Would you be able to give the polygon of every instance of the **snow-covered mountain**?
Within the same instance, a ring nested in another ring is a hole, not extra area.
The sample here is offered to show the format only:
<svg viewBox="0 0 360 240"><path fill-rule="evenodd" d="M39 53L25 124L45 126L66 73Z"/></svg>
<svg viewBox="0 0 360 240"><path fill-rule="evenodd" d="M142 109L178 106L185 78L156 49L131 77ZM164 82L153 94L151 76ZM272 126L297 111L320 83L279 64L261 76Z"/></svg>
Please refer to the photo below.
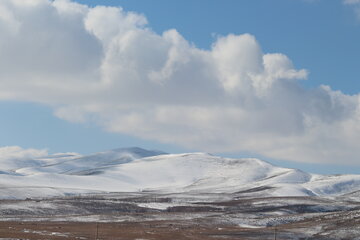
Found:
<svg viewBox="0 0 360 240"><path fill-rule="evenodd" d="M44 197L71 194L102 192L130 192L148 190L154 190L168 192L192 192L203 193L240 192L254 196L326 196L350 194L360 190L360 175L342 175L330 176L310 174L295 169L281 168L255 158L232 159L219 157L204 153L168 154L158 151L151 151L138 148L123 148L83 156L76 154L57 154L33 159L5 161L0 160L0 198L4 199L11 198Z"/></svg>

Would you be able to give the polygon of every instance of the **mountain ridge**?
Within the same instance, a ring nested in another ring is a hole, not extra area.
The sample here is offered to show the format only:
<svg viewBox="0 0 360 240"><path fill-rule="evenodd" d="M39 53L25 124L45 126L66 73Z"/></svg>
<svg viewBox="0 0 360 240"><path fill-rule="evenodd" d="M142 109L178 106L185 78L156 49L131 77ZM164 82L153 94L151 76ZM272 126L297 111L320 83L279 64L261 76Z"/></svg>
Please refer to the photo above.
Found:
<svg viewBox="0 0 360 240"><path fill-rule="evenodd" d="M298 169L285 168L274 165L256 158L241 158L237 159L220 157L207 153L192 153L170 154L155 150L148 150L136 147L129 148L119 148L83 156L75 154L55 154L35 159L21 160L24 167L9 170L0 158L0 180L1 184L0 195L1 199L51 196L98 192L125 192L151 190L170 192L234 192L260 188L265 189L260 193L255 193L251 195L276 196L331 196L350 195L354 192L360 191L360 175L321 175L307 173ZM16 191L28 188L44 189L44 191L36 191L32 194L27 191ZM12 168L15 163L10 163ZM46 189L52 189L48 193Z"/></svg>

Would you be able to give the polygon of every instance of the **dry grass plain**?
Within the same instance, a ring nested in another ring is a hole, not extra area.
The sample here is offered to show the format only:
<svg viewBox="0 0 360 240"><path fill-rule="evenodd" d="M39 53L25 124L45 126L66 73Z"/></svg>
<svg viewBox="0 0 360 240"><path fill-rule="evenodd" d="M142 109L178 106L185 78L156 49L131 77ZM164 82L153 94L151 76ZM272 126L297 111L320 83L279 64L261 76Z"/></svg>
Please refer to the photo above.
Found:
<svg viewBox="0 0 360 240"><path fill-rule="evenodd" d="M46 199L8 200L0 200L0 240L63 240L74 239L89 240L93 239L104 240L193 240L260 239L264 240L281 239L321 239L325 240L350 239L360 239L360 203L356 201L350 201L346 199L328 199L316 197L255 197L243 196L242 193L204 195L200 194L121 193L103 195Z"/></svg>
<svg viewBox="0 0 360 240"><path fill-rule="evenodd" d="M190 222L186 222L150 221L152 222L124 223L90 223L68 222L0 222L0 238L37 240L48 239L56 240L83 239L120 240L166 240L177 239L181 240L190 239L196 240L233 239L273 239L274 233L274 228L250 229L242 228L234 226L204 226L194 225Z"/></svg>

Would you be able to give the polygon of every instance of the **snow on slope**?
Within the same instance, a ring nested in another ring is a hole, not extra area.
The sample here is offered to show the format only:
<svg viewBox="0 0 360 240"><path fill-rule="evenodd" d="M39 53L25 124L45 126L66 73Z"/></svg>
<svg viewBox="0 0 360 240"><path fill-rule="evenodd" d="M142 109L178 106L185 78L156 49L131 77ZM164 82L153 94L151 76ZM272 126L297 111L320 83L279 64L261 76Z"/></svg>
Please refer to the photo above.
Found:
<svg viewBox="0 0 360 240"><path fill-rule="evenodd" d="M102 191L110 192L137 191L152 189L173 192L191 191L200 192L237 192L266 186L266 190L260 193L272 196L303 196L344 194L360 190L360 176L355 175L325 176L309 174L299 170L277 167L261 160L252 158L236 159L223 158L204 153L176 154L167 154L157 151L150 151L138 148L127 148L98 153L87 156L82 156L74 154L59 154L27 160L32 164L22 164L19 169L0 168L0 198L22 198L38 196L50 196ZM1 167L6 165L0 163Z"/></svg>
<svg viewBox="0 0 360 240"><path fill-rule="evenodd" d="M121 148L98 153L93 154L88 156L76 156L71 158L65 159L61 159L57 158L51 162L47 162L47 164L40 165L34 166L36 167L23 168L16 170L16 173L24 174L43 173L45 172L50 173L68 174L85 175L90 175L97 174L101 173L101 169L107 167L114 166L112 165L127 163L139 158L160 155L165 153L158 151L151 151L139 148L133 147L131 148Z"/></svg>

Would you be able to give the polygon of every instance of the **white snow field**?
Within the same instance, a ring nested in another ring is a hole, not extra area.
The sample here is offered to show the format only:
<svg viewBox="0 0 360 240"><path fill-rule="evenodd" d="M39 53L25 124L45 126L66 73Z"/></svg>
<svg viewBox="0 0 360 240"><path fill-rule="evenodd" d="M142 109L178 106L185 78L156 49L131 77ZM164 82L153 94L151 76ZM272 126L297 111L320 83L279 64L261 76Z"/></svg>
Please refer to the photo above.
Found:
<svg viewBox="0 0 360 240"><path fill-rule="evenodd" d="M84 193L115 192L133 192L149 190L155 190L165 192L196 192L229 193L264 187L268 189L260 193L269 196L336 196L353 193L360 190L360 175L340 175L332 176L310 174L295 169L281 168L255 158L232 159L219 157L204 153L168 154L158 151L151 151L138 148L122 148L85 156L77 154L57 154L43 157L22 159L4 159L0 158L0 199L22 199L36 197L46 197L72 195Z"/></svg>

